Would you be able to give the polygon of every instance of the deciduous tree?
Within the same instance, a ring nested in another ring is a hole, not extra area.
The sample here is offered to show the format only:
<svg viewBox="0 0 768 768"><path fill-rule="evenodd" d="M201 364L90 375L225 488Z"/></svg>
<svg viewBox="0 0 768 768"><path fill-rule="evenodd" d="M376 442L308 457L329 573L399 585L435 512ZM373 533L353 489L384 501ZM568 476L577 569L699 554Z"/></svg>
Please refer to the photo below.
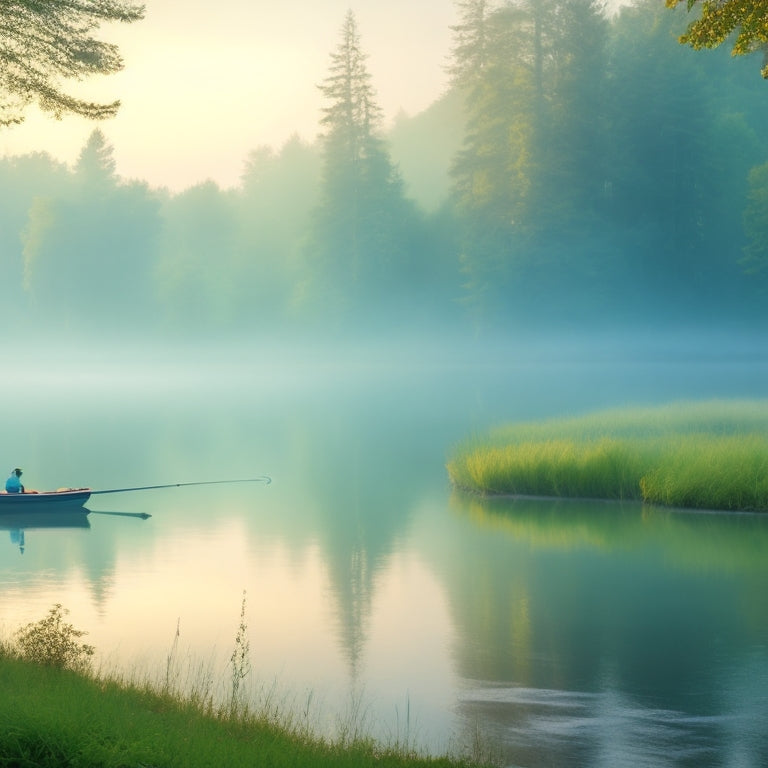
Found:
<svg viewBox="0 0 768 768"><path fill-rule="evenodd" d="M128 332L149 325L152 319L152 268L156 255L155 249L160 227L158 199L143 183L122 183L114 172L113 150L100 130L96 129L91 134L79 156L71 182L56 194L36 197L30 207L26 225L22 234L25 286L33 302L35 318L44 325L74 331L86 328L102 330L119 328Z"/></svg>
<svg viewBox="0 0 768 768"><path fill-rule="evenodd" d="M735 33L732 51L733 55L743 55L759 50L763 50L763 65L761 73L764 78L768 78L768 2L764 0L666 0L666 5L672 9L685 1L690 12L695 6L701 10L700 16L688 26L687 30L679 39L681 43L689 45L695 49L713 48L718 46Z"/></svg>

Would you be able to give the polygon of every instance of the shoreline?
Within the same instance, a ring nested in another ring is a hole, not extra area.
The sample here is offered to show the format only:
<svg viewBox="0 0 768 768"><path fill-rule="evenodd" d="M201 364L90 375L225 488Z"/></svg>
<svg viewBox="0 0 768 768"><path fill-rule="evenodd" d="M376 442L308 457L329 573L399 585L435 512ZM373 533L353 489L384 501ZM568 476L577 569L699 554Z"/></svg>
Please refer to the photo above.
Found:
<svg viewBox="0 0 768 768"><path fill-rule="evenodd" d="M766 515L766 511L755 509L726 509L672 506L649 502L639 498L615 498L593 497L561 496L535 494L482 492L469 487L463 487L453 484L454 490L462 494L485 500L499 500L540 502L575 503L635 505L641 507L649 507L678 514L725 515L731 516L735 515L762 516Z"/></svg>
<svg viewBox="0 0 768 768"><path fill-rule="evenodd" d="M217 706L209 699L162 690L162 686L148 681L138 682L22 660L6 644L0 650L0 684L5 692L0 702L0 753L8 764L34 765L38 768L57 768L76 765L80 768L120 768L143 765L155 768L209 768L213 766L260 768L300 765L310 768L478 768L494 765L491 761L451 755L433 756L422 753L407 743L386 745L354 730L331 739L317 735L305 724L292 719L290 713L251 710L246 706Z"/></svg>
<svg viewBox="0 0 768 768"><path fill-rule="evenodd" d="M454 487L488 497L519 497L613 501L635 501L665 508L763 514L768 512L768 400L717 400L713 401L686 401L642 408L618 408L575 417L506 425L490 430L485 436L475 437L456 448L445 466Z"/></svg>

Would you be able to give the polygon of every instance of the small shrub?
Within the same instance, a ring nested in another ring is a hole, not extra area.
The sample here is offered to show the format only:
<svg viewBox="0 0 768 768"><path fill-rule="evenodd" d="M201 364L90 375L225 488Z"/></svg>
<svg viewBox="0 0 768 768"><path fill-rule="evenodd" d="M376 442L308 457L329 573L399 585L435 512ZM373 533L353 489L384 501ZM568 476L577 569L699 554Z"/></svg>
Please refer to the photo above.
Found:
<svg viewBox="0 0 768 768"><path fill-rule="evenodd" d="M83 672L90 669L94 648L84 643L80 643L78 639L88 633L76 629L70 624L64 621L64 616L70 613L60 604L55 604L44 619L27 625L16 632L15 637L19 658L42 665Z"/></svg>

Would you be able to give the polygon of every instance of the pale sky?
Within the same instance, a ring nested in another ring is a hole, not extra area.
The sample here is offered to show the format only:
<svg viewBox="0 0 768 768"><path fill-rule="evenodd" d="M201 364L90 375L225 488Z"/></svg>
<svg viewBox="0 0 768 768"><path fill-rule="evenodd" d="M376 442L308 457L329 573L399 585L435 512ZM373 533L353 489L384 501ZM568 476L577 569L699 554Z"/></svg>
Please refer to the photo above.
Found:
<svg viewBox="0 0 768 768"><path fill-rule="evenodd" d="M354 11L377 97L389 121L401 110L414 115L434 101L446 87L445 63L451 47L450 25L455 22L454 0L288 0L281 2L257 0L185 0L146 0L146 16L141 22L102 28L101 38L118 43L126 65L123 72L77 84L78 92L106 102L119 98L123 102L117 118L96 123L72 117L57 121L30 108L22 125L0 130L0 154L18 154L41 149L66 162L74 161L92 129L98 125L114 147L118 173L125 178L140 178L176 191L210 178L226 188L237 183L249 151L265 144L279 148L294 132L310 142L316 138L322 99L317 87L327 73L330 54L339 42L342 23L349 7Z"/></svg>
<svg viewBox="0 0 768 768"><path fill-rule="evenodd" d="M118 174L127 179L137 178L178 191L210 178L225 188L237 184L248 152L264 144L278 148L294 133L311 142L317 135L322 100L317 86L327 74L330 54L338 43L345 14L350 7L356 15L363 49L369 54L368 67L386 120L390 122L401 110L412 116L430 105L447 87L445 67L452 43L450 27L457 20L454 0L270 0L185 0L146 0L146 17L140 22L103 28L100 37L119 44L126 66L121 73L66 86L69 90L105 103L120 98L122 105L118 117L97 123L71 117L58 121L29 108L24 124L0 130L0 155L44 151L65 162L73 163L92 129L99 125L114 148Z"/></svg>

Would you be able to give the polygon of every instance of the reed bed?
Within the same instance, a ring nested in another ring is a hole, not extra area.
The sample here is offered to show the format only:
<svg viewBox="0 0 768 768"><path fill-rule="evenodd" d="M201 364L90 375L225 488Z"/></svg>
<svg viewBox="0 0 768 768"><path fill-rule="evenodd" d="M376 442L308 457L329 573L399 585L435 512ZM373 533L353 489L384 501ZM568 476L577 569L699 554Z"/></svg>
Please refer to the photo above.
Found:
<svg viewBox="0 0 768 768"><path fill-rule="evenodd" d="M523 495L611 499L635 499L659 505L716 510L768 511L768 401L721 401L681 402L653 408L615 409L580 417L507 425L457 447L447 466L451 481L458 487L489 495Z"/></svg>

